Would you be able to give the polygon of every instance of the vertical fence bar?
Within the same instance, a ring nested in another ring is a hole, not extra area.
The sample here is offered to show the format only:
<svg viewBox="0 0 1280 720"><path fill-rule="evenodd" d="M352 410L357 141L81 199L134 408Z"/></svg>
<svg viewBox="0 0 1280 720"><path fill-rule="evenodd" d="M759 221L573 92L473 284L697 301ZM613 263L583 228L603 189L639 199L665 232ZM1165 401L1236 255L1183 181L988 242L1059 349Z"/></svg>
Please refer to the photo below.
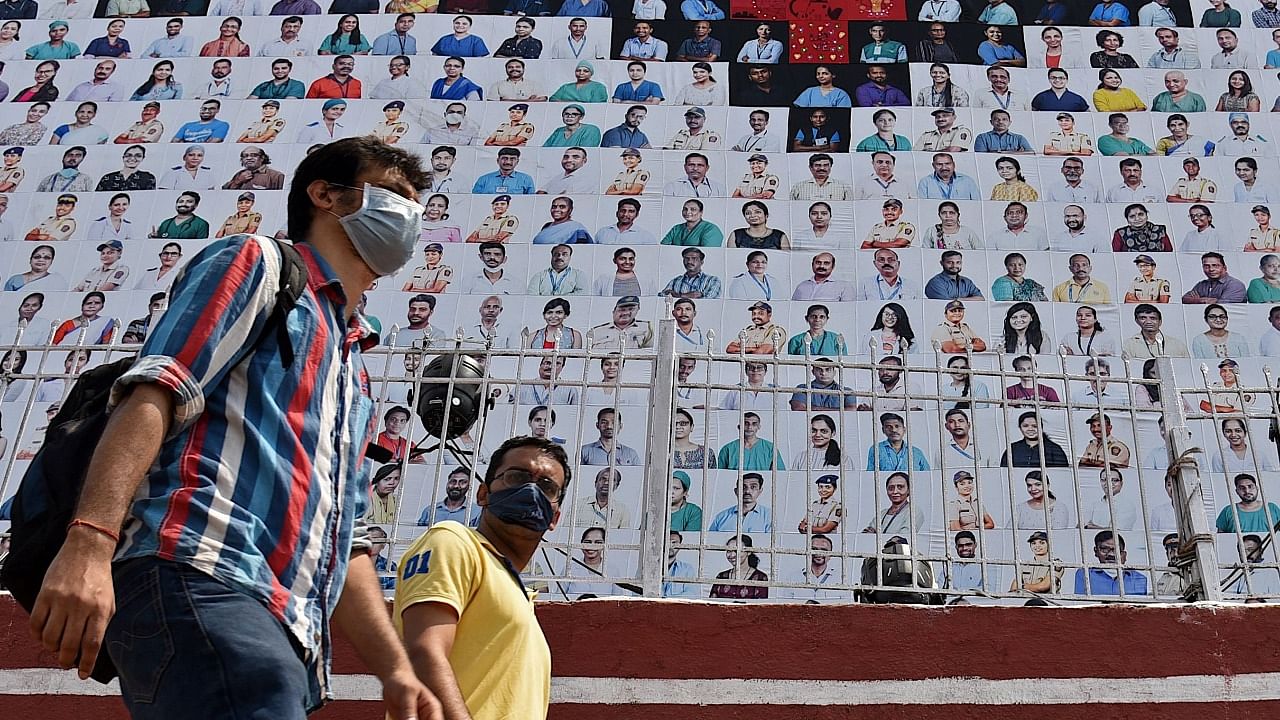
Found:
<svg viewBox="0 0 1280 720"><path fill-rule="evenodd" d="M666 565L667 520L670 506L669 495L672 476L672 418L675 406L678 360L675 351L675 321L668 316L658 322L648 425L650 433L646 463L639 559L640 583L645 597L660 597L664 572Z"/></svg>
<svg viewBox="0 0 1280 720"><path fill-rule="evenodd" d="M1217 558L1213 532L1206 514L1200 473L1197 466L1181 464L1177 461L1193 447L1175 377L1172 359L1166 355L1157 359L1160 380L1162 409L1166 428L1166 441L1169 452L1169 471L1173 476L1175 510L1181 543L1177 569L1183 576L1189 600L1221 601L1222 594L1217 575Z"/></svg>

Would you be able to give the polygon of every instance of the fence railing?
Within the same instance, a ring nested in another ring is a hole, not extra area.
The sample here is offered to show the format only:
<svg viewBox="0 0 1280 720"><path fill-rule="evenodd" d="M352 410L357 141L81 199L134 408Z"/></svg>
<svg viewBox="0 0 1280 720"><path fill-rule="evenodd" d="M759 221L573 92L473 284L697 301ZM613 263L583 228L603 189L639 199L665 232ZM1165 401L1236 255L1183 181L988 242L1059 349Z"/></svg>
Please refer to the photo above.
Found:
<svg viewBox="0 0 1280 720"><path fill-rule="evenodd" d="M1185 360L1009 354L928 350L900 355L677 354L674 324L663 320L649 340L619 327L579 348L497 349L459 340L423 341L395 327L366 359L380 418L377 443L393 453L395 467L376 474L367 521L387 538L378 555L386 589L393 588L400 553L434 521L475 519L474 492L497 445L513 435L540 434L566 446L575 475L558 524L525 574L551 600L613 595L805 601L1017 602L1251 600L1280 599L1280 571L1275 552L1280 470L1280 389L1266 368L1264 384L1244 387L1232 362L1223 362L1216 377ZM8 343L0 376L0 501L11 497L50 420L84 363L109 362L137 347L33 343L29 332ZM445 441L427 434L414 400L442 391L472 390L489 402L466 432ZM431 360L466 354L482 364L483 374L436 377L426 371Z"/></svg>

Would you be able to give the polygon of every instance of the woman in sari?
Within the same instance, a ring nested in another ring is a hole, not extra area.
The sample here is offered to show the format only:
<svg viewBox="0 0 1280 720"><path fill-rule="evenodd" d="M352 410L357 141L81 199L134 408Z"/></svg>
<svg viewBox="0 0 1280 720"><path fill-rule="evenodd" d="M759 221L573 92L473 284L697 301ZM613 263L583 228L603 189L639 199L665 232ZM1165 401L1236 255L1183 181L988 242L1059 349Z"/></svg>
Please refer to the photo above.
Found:
<svg viewBox="0 0 1280 720"><path fill-rule="evenodd" d="M572 219L573 203L572 199L566 196L559 196L552 200L550 211L552 221L545 224L533 239L532 244L552 245L593 244L593 239L584 225Z"/></svg>
<svg viewBox="0 0 1280 720"><path fill-rule="evenodd" d="M483 100L483 89L478 85L464 76L465 61L461 57L451 56L446 59L443 66L445 76L435 80L431 87L430 98L435 99L455 101L470 100Z"/></svg>

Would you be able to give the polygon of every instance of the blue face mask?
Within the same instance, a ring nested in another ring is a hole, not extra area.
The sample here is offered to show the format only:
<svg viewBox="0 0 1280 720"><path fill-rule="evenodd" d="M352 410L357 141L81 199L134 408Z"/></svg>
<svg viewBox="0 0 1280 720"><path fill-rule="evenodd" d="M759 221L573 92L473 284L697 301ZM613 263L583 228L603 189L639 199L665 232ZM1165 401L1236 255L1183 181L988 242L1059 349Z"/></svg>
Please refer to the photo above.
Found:
<svg viewBox="0 0 1280 720"><path fill-rule="evenodd" d="M414 245L420 235L425 208L420 204L388 190L366 183L363 188L363 200L361 208L349 215L338 218L354 248L371 270L381 277L393 275L412 258Z"/></svg>
<svg viewBox="0 0 1280 720"><path fill-rule="evenodd" d="M539 533L544 533L549 529L554 516L554 511L551 502L535 483L528 483L490 493L486 510L504 523L518 525Z"/></svg>

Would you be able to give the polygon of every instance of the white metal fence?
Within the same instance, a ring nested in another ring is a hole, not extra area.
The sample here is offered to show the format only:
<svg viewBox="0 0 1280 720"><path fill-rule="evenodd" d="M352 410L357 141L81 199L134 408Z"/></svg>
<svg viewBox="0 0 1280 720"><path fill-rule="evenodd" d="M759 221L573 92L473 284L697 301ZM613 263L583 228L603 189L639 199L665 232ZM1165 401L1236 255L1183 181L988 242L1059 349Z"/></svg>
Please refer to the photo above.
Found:
<svg viewBox="0 0 1280 720"><path fill-rule="evenodd" d="M560 521L526 573L548 600L620 595L828 602L893 600L948 602L1259 600L1280 598L1280 574L1274 544L1280 465L1280 394L1268 368L1264 387L1240 387L1230 363L1215 371L1168 357L1137 362L1123 357L1017 356L1000 351L869 356L676 354L673 323L663 321L648 348L629 347L624 331L586 343L588 350L486 348L450 340L423 347L392 327L383 346L366 357L380 416L378 443L395 452L395 466L377 474L368 521L388 537L378 557L387 590L393 588L399 555L432 521L475 519L474 490L494 448L513 435L540 434L564 445L575 467ZM10 499L51 418L85 360L92 365L121 357L135 346L82 347L33 342L29 332L11 343L5 356L0 427L0 499ZM476 387L493 403L467 432L446 444L430 436L410 409L440 383ZM426 378L422 371L433 358L463 353L483 362L483 379Z"/></svg>

